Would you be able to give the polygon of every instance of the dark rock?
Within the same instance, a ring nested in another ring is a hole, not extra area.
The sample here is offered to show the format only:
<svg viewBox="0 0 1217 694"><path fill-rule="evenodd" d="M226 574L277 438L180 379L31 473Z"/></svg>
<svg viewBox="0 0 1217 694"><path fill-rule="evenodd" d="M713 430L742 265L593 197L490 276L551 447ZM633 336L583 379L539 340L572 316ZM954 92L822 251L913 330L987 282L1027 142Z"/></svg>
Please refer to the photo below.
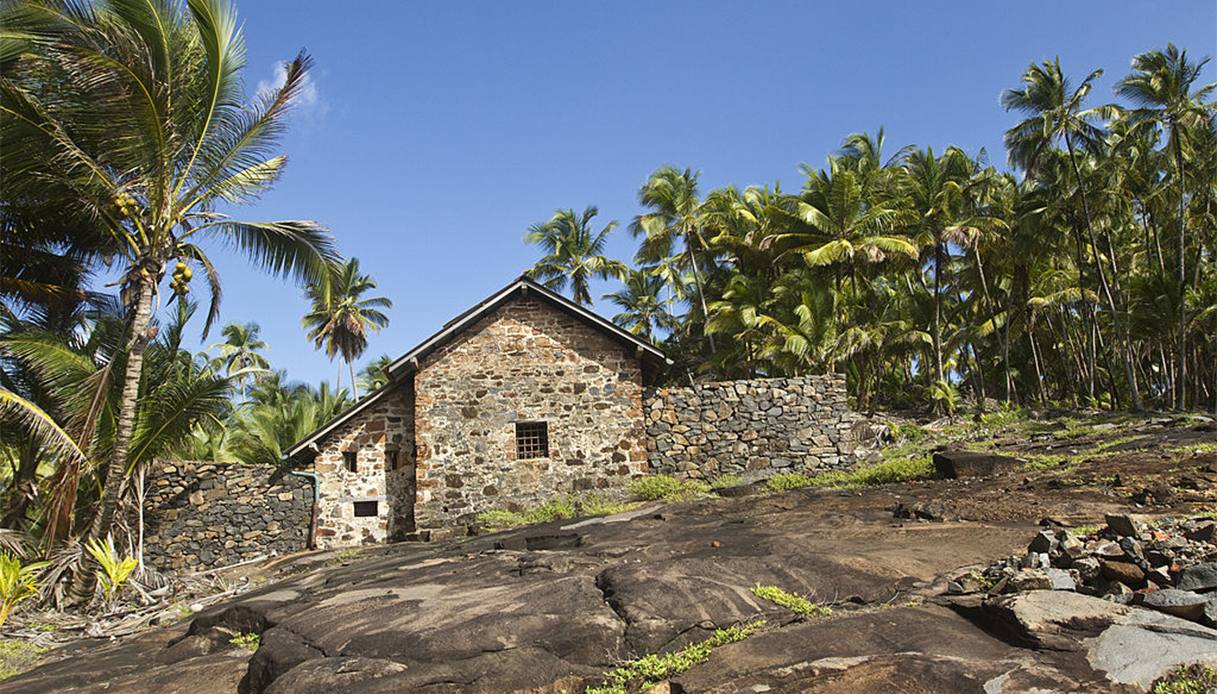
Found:
<svg viewBox="0 0 1217 694"><path fill-rule="evenodd" d="M1139 588L1145 586L1145 573L1139 566L1130 562L1107 559L1101 559L1100 564L1100 572L1103 577L1111 581L1115 581L1132 588Z"/></svg>
<svg viewBox="0 0 1217 694"><path fill-rule="evenodd" d="M275 627L263 633L257 650L250 661L245 682L247 693L260 694L279 677L306 660L324 657L324 653L305 643L301 637L283 628Z"/></svg>
<svg viewBox="0 0 1217 694"><path fill-rule="evenodd" d="M210 639L200 634L186 636L170 645L156 655L157 660L162 663L170 664L209 654L216 649L216 644Z"/></svg>
<svg viewBox="0 0 1217 694"><path fill-rule="evenodd" d="M1147 593L1138 594L1133 603L1169 614L1194 621L1201 621L1209 598L1190 591L1168 588Z"/></svg>
<svg viewBox="0 0 1217 694"><path fill-rule="evenodd" d="M333 692L350 691L353 686L368 687L378 680L405 672L408 666L389 660L357 657L333 657L307 661L293 668L274 682L266 691L270 694L329 694Z"/></svg>
<svg viewBox="0 0 1217 694"><path fill-rule="evenodd" d="M1121 537L1130 537L1134 538L1138 537L1140 524L1136 518L1127 514L1106 514L1105 519L1108 528Z"/></svg>
<svg viewBox="0 0 1217 694"><path fill-rule="evenodd" d="M1039 553L1049 553L1055 548L1057 541L1052 531L1040 531L1033 539L1028 546L1028 551Z"/></svg>
<svg viewBox="0 0 1217 694"><path fill-rule="evenodd" d="M933 454L933 462L937 477L944 479L955 479L965 477L973 477L988 476L1020 468L1022 463L1016 458L991 453L956 450L944 450Z"/></svg>
<svg viewBox="0 0 1217 694"><path fill-rule="evenodd" d="M1186 538L1193 541L1214 544L1217 537L1217 523L1212 522L1208 522L1184 534Z"/></svg>
<svg viewBox="0 0 1217 694"><path fill-rule="evenodd" d="M911 520L942 521L943 519L940 515L924 504L914 504L910 506L900 502L891 509L894 518Z"/></svg>
<svg viewBox="0 0 1217 694"><path fill-rule="evenodd" d="M1178 575L1176 582L1176 587L1182 590L1197 591L1205 591L1217 588L1217 562L1209 562L1184 568Z"/></svg>
<svg viewBox="0 0 1217 694"><path fill-rule="evenodd" d="M525 544L528 551L566 549L578 547L582 544L582 536L577 533L555 533L553 534L530 535L525 538Z"/></svg>

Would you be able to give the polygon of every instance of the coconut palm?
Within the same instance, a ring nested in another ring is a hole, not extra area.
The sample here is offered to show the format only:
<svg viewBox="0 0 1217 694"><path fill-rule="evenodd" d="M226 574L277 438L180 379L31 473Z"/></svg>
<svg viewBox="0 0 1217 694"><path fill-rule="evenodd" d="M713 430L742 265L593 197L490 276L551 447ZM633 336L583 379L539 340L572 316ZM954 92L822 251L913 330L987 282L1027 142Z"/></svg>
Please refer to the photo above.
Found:
<svg viewBox="0 0 1217 694"><path fill-rule="evenodd" d="M229 376L241 372L238 381L242 400L246 399L246 391L248 380L252 375L270 370L270 364L261 351L269 348L268 344L260 338L260 326L256 323L251 322L243 324L230 323L221 330L225 341L212 346L219 354L218 359Z"/></svg>
<svg viewBox="0 0 1217 694"><path fill-rule="evenodd" d="M541 281L550 288L561 292L569 287L572 299L581 306L592 304L589 282L593 278L607 279L622 277L626 269L625 265L604 255L608 237L618 223L611 221L598 231L594 231L592 221L598 213L596 206L587 206L580 215L569 209L556 211L549 221L530 226L525 236L526 243L540 246L546 253L526 274Z"/></svg>
<svg viewBox="0 0 1217 694"><path fill-rule="evenodd" d="M669 312L661 296L664 286L664 281L653 269L645 267L637 270L630 270L625 278L623 289L603 296L623 311L613 316L613 322L649 340L653 338L655 329L670 330L675 326L675 320Z"/></svg>
<svg viewBox="0 0 1217 694"><path fill-rule="evenodd" d="M1081 170L1080 158L1087 155L1098 156L1103 150L1105 134L1101 121L1114 116L1118 111L1112 104L1083 109L1083 104L1103 70L1093 70L1075 89L1064 74L1058 59L1030 65L1023 76L1023 89L1007 89L1000 99L1006 111L1018 111L1028 116L1005 133L1005 141L1011 161L1034 176L1046 150L1058 141L1064 142L1079 195L1087 239L1101 290L1124 346L1123 354L1126 378L1130 386L1135 409L1142 405L1135 384L1128 335L1121 330L1120 307L1114 295L1109 278L1110 269L1105 267L1096 237L1086 182Z"/></svg>
<svg viewBox="0 0 1217 694"><path fill-rule="evenodd" d="M354 361L360 357L367 348L369 333L378 331L389 324L389 318L382 310L392 308L392 301L384 297L364 297L366 293L376 288L378 284L368 275L361 274L358 259L352 258L340 266L324 281L307 289L306 294L312 306L301 322L317 349L324 349L330 359L339 358L339 382L341 378L341 362L345 362L349 369L352 392L358 399L358 386L355 376Z"/></svg>
<svg viewBox="0 0 1217 694"><path fill-rule="evenodd" d="M1132 72L1116 84L1116 93L1132 101L1136 108L1128 110L1124 116L1131 122L1162 128L1168 133L1166 147L1171 153L1175 167L1174 175L1178 208L1178 225L1176 261L1177 301L1177 365L1178 371L1175 407L1182 410L1187 404L1186 380L1187 362L1186 338L1187 332L1187 308L1183 299L1187 284L1186 267L1187 245L1185 152L1189 147L1189 131L1209 127L1213 118L1213 106L1204 102L1217 88L1217 82L1193 88L1208 60L1190 61L1186 52L1169 43L1166 49L1146 52L1133 57Z"/></svg>
<svg viewBox="0 0 1217 694"><path fill-rule="evenodd" d="M392 356L388 354L382 354L364 368L360 375L364 390L369 392L375 390L389 383L388 367L394 360Z"/></svg>
<svg viewBox="0 0 1217 694"><path fill-rule="evenodd" d="M699 194L699 173L687 168L682 171L670 166L663 166L652 174L639 190L638 200L648 211L635 217L629 228L634 236L643 238L636 260L645 263L656 263L675 255L680 267L692 274L703 321L708 320L709 312L703 271L712 263L712 254L704 231ZM706 333L711 351L715 349L713 336Z"/></svg>
<svg viewBox="0 0 1217 694"><path fill-rule="evenodd" d="M287 157L272 153L284 128L284 117L306 80L311 61L303 52L284 66L285 84L249 105L243 95L244 39L231 4L220 0L191 0L187 9L177 3L78 3L65 0L27 0L5 4L0 21L8 32L0 56L0 141L5 142L5 199L51 198L71 219L89 221L88 234L104 236L103 257L117 264L127 322L122 352L126 355L114 438L98 508L87 536L98 539L109 532L125 481L137 420L137 403L143 381L144 353L153 336L153 308L166 267L176 262L175 293L185 294L184 268L202 268L212 297L204 332L218 314L221 282L203 247L210 239L233 246L268 272L319 282L337 257L328 234L314 222L297 220L262 222L239 221L216 211L217 204L236 205L254 200L278 179Z"/></svg>

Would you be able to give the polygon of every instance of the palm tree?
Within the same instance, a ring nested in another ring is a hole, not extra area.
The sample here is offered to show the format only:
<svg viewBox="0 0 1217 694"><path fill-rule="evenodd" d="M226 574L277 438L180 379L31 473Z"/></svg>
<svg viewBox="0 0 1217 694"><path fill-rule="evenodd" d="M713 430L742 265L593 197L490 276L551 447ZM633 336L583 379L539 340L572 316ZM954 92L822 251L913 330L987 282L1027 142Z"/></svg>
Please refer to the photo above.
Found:
<svg viewBox="0 0 1217 694"><path fill-rule="evenodd" d="M71 219L86 219L106 241L101 252L118 264L127 323L122 352L126 354L114 441L97 510L87 536L95 539L109 532L125 480L137 418L145 349L152 338L152 309L166 266L174 261L203 268L211 293L211 307L204 332L219 312L220 278L199 242L214 238L234 246L269 272L318 282L337 258L330 236L315 222L297 220L265 222L238 221L215 211L217 204L241 204L257 198L275 182L286 164L286 156L271 154L284 127L284 117L302 87L312 61L303 53L285 64L285 83L275 93L246 106L240 79L245 57L244 40L231 5L223 0L193 0L188 11L176 3L111 3L91 5L61 0L42 3L28 0L5 4L0 19L7 32L0 73L0 140L5 142L5 167L22 175L4 177L5 199L52 199Z"/></svg>
<svg viewBox="0 0 1217 694"><path fill-rule="evenodd" d="M580 305L592 304L589 283L592 277L606 279L623 276L626 269L624 263L607 258L604 254L608 236L617 225L615 221L609 222L598 233L592 229L592 220L598 213L596 206L588 206L579 216L571 209L557 210L549 221L529 226L524 242L540 246L546 253L526 274L540 280L549 288L561 291L569 286L573 300Z"/></svg>
<svg viewBox="0 0 1217 694"><path fill-rule="evenodd" d="M881 198L865 185L871 178L851 168L847 160L832 157L828 171L807 171L808 179L795 209L799 224L787 232L766 237L766 247L773 247L781 253L801 255L808 267L832 267L839 292L843 274L853 278L862 264L883 262L892 257L917 258L917 248L898 231L908 221L908 214L890 201Z"/></svg>
<svg viewBox="0 0 1217 694"><path fill-rule="evenodd" d="M361 274L358 259L353 258L336 269L327 280L307 289L306 294L312 306L301 322L309 330L308 337L317 349L324 349L332 361L337 355L340 359L338 375L341 380L341 362L346 362L350 373L352 391L358 399L358 387L355 376L354 361L360 357L367 348L369 332L378 331L388 325L390 319L381 309L391 309L392 301L385 297L364 297L365 293L376 288L377 284L370 276Z"/></svg>
<svg viewBox="0 0 1217 694"><path fill-rule="evenodd" d="M935 382L946 382L943 361L943 317L944 271L950 260L949 240L959 244L966 237L966 229L975 223L972 207L972 189L975 184L976 169L968 156L958 148L950 147L940 156L935 156L932 148L911 151L905 158L900 184L905 202L918 218L917 237L919 245L930 250L927 261L932 267L933 286L929 289L933 300L932 345Z"/></svg>
<svg viewBox="0 0 1217 694"><path fill-rule="evenodd" d="M651 175L638 192L639 202L650 211L636 216L629 228L634 237L644 236L636 261L653 264L676 254L680 266L687 269L692 273L703 320L708 320L709 312L705 291L703 272L710 262L712 254L703 233L698 186L699 173L687 168L681 171L671 166L663 166ZM713 336L705 332L712 353L715 349Z"/></svg>
<svg viewBox="0 0 1217 694"><path fill-rule="evenodd" d="M1118 111L1112 104L1083 110L1083 102L1093 87L1093 82L1104 73L1101 69L1093 70L1075 89L1061 70L1059 58L1037 65L1031 64L1022 77L1024 85L1021 90L1009 89L1002 93L1001 102L1006 111L1016 110L1028 116L1005 133L1005 141L1011 161L1032 175L1038 174L1037 166L1042 160L1044 151L1058 140L1064 141L1080 199L1087 238L1101 290L1123 345L1122 351L1126 377L1131 393L1134 409L1141 409L1141 403L1133 370L1130 340L1122 328L1121 311L1114 295L1096 238L1086 183L1079 162L1079 148L1085 156L1102 154L1105 133L1101 125L1101 119L1113 117Z"/></svg>
<svg viewBox="0 0 1217 694"><path fill-rule="evenodd" d="M1213 117L1212 107L1203 101L1217 89L1217 82L1191 89L1209 60L1189 61L1186 50L1180 50L1170 42L1165 51L1157 50L1139 54L1132 61L1133 72L1116 84L1116 93L1130 100L1138 106L1125 114L1130 122L1163 128L1168 131L1167 148L1174 158L1178 205L1178 229L1176 265L1178 298L1176 408L1183 409L1187 406L1186 384L1187 362L1186 339L1187 328L1186 291L1186 201L1185 151L1190 130L1208 127Z"/></svg>
<svg viewBox="0 0 1217 694"><path fill-rule="evenodd" d="M676 324L660 295L664 287L664 281L651 267L635 270L630 270L626 276L623 289L603 296L623 310L612 318L614 322L649 340L653 337L655 329L671 330Z"/></svg>
<svg viewBox="0 0 1217 694"><path fill-rule="evenodd" d="M375 390L388 384L389 380L388 371L388 366L395 360L388 354L382 354L366 366L361 373L362 384L365 390L369 392Z"/></svg>
<svg viewBox="0 0 1217 694"><path fill-rule="evenodd" d="M269 348L266 342L260 339L260 326L256 323L251 322L243 324L230 323L221 330L225 341L212 346L219 351L219 359L229 377L240 372L238 380L242 401L246 398L246 388L248 379L252 373L269 371L270 366L268 360L259 352Z"/></svg>

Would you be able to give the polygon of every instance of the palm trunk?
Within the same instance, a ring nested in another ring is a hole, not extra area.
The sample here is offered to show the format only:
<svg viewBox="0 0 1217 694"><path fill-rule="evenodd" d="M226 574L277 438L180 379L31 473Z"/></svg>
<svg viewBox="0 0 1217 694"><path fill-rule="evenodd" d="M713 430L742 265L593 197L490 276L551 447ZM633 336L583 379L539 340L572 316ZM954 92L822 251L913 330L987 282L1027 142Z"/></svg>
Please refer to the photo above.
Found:
<svg viewBox="0 0 1217 694"><path fill-rule="evenodd" d="M691 235L685 234L685 242L690 254L690 258L695 282L701 307L703 311L703 334L707 339L712 353L716 351L713 335L705 332L705 324L708 320L708 307L705 299L704 288L701 278L697 256L690 238Z"/></svg>
<svg viewBox="0 0 1217 694"><path fill-rule="evenodd" d="M1178 371L1176 379L1177 387L1176 409L1183 410L1187 407L1186 388L1187 371L1186 366L1186 312L1185 299L1186 271L1185 264L1186 212L1184 166L1181 145L1181 135L1172 121L1172 133L1175 137L1175 156L1179 182L1179 223L1178 256L1177 262L1179 302L1178 311Z"/></svg>
<svg viewBox="0 0 1217 694"><path fill-rule="evenodd" d="M352 387L353 398L358 401L359 395L357 381L352 358L347 360Z"/></svg>
<svg viewBox="0 0 1217 694"><path fill-rule="evenodd" d="M137 402L141 383L143 355L149 339L148 330L151 320L154 279L160 273L158 269L149 269L151 278L137 280L136 301L126 341L126 351L127 355L117 423L114 438L114 449L107 468L99 507L87 535L88 539L100 539L110 532L121 495L125 485L129 449L134 428Z"/></svg>
<svg viewBox="0 0 1217 694"><path fill-rule="evenodd" d="M934 243L935 264L934 275L934 303L933 334L932 339L933 343L935 376L938 382L945 382L941 341L941 272L942 256L941 245L936 237Z"/></svg>
<svg viewBox="0 0 1217 694"><path fill-rule="evenodd" d="M1112 321L1117 337L1122 343L1120 350L1127 382L1130 389L1134 410L1141 410L1142 406L1137 387L1130 354L1131 350L1131 340L1120 316L1120 311L1107 278L1107 273L1101 261L1089 208L1086 188L1081 175L1074 147L1070 136L1066 134L1065 139L1081 200L1088 239L1091 249L1101 288L1109 308L1112 312ZM1111 263L1116 263L1109 236L1108 253ZM1113 393L1113 398L1118 401L1118 393ZM1113 278L1116 276L1113 270Z"/></svg>

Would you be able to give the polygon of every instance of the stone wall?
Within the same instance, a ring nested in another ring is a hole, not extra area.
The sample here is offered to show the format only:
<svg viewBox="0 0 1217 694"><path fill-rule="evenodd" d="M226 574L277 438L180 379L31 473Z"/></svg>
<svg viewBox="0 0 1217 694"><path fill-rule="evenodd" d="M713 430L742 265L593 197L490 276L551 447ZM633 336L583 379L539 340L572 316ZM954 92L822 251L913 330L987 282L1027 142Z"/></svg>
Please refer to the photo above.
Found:
<svg viewBox="0 0 1217 694"><path fill-rule="evenodd" d="M414 378L416 398L418 493L415 512L417 528L430 530L433 537L448 535L482 511L495 508L518 508L551 500L555 495L622 487L631 478L645 474L646 458L643 425L641 365L632 350L576 317L538 298L525 296L502 305L424 360ZM547 422L549 456L518 461L515 440L516 422Z"/></svg>
<svg viewBox="0 0 1217 694"><path fill-rule="evenodd" d="M413 392L408 382L377 396L374 402L325 437L321 442L313 462L313 470L319 478L320 496L315 544L323 549L361 544L378 543L400 538L413 530L414 439L413 416ZM375 505L375 515L357 516L355 509ZM344 456L348 452L355 455L355 471L348 470Z"/></svg>
<svg viewBox="0 0 1217 694"><path fill-rule="evenodd" d="M853 463L850 431L860 418L848 408L844 377L835 374L813 376L700 383L689 387L649 389L646 394L646 429L650 471L694 478L712 479L725 474L741 474L756 471L758 476L777 471L815 471L849 467Z"/></svg>
<svg viewBox="0 0 1217 694"><path fill-rule="evenodd" d="M312 513L312 485L309 480L268 467L183 461L162 464L148 480L145 501L145 560L161 571L200 570L233 564L258 557L299 551L306 548Z"/></svg>

